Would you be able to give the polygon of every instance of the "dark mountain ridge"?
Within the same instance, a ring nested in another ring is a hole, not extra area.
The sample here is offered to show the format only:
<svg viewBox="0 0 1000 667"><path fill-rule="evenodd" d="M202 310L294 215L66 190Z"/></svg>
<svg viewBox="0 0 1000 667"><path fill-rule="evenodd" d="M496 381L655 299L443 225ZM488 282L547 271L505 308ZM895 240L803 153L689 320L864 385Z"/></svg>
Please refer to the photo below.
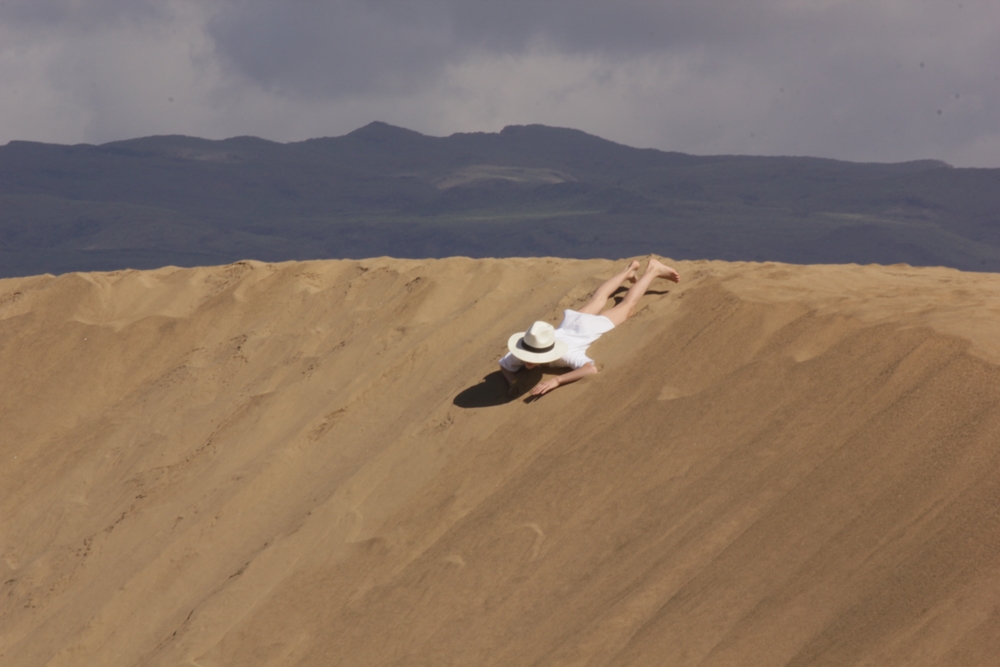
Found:
<svg viewBox="0 0 1000 667"><path fill-rule="evenodd" d="M654 252L672 257L815 262L869 262L951 266L967 270L1000 271L1000 169L957 169L934 159L884 165L802 157L700 156L625 146L577 130L536 125L506 127L499 133L463 133L436 138L376 121L345 135L284 144L248 136L217 141L175 135L71 146L15 141L0 148L0 275L222 263L246 257L267 260L376 256L437 257L453 255L615 257Z"/></svg>

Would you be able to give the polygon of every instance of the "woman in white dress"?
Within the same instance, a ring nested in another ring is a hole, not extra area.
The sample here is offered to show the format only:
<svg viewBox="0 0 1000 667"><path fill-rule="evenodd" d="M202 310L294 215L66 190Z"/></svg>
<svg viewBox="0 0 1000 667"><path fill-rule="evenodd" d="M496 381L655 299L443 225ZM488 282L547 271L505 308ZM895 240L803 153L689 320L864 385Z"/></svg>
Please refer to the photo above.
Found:
<svg viewBox="0 0 1000 667"><path fill-rule="evenodd" d="M565 310L562 323L556 329L546 322L536 321L527 331L513 334L508 341L509 352L499 362L502 374L506 378L512 393L516 393L516 372L522 368L532 368L543 364L571 368L569 372L546 379L532 388L531 395L540 396L561 385L567 384L598 372L597 366L586 354L587 348L602 335L627 320L633 312L639 300L655 279L660 278L678 282L680 277L677 271L651 258L643 275L637 278L640 262L634 260L626 269L603 283L579 310ZM627 280L631 285L621 302L606 309L607 300Z"/></svg>

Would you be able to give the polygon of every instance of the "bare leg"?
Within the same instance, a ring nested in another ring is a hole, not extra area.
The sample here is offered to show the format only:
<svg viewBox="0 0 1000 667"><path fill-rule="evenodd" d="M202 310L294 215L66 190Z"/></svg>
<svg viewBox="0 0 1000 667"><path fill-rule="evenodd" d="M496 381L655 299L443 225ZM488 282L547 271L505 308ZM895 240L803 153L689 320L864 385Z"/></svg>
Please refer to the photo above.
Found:
<svg viewBox="0 0 1000 667"><path fill-rule="evenodd" d="M650 259L644 274L628 291L620 303L614 307L602 313L617 326L625 322L632 314L636 305L655 279L664 278L678 283L680 276L676 271L655 259Z"/></svg>
<svg viewBox="0 0 1000 667"><path fill-rule="evenodd" d="M600 314L605 307L607 301L616 290L627 280L634 284L636 281L636 273L640 266L639 261L633 260L628 267L603 283L594 293L584 306L578 309L578 312L590 314Z"/></svg>

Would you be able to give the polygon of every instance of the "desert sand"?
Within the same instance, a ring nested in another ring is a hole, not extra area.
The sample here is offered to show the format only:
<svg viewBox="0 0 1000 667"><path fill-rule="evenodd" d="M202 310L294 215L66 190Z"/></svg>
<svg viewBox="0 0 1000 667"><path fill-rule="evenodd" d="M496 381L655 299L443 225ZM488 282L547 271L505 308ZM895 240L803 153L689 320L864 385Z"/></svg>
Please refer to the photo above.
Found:
<svg viewBox="0 0 1000 667"><path fill-rule="evenodd" d="M579 305L621 262L538 259L402 261L382 258L32 277L0 281L0 666L550 665L927 666L996 664L1000 635L1000 276L934 268L678 262L682 283L657 282L631 319L590 348L602 372L532 402L507 399L496 365L510 334L541 318L558 324L563 308Z"/></svg>

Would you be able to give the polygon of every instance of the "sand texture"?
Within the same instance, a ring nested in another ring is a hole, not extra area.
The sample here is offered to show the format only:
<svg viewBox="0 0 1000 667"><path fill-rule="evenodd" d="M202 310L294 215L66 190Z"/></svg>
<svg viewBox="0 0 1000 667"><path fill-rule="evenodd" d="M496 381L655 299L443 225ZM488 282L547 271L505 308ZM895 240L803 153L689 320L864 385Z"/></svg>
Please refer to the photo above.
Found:
<svg viewBox="0 0 1000 667"><path fill-rule="evenodd" d="M1000 276L931 268L679 262L682 284L656 283L634 317L590 348L602 372L532 402L508 401L496 364L510 334L541 318L558 324L563 308L577 306L623 263L540 259L402 261L381 258L37 277L0 281L0 661L2 667L383 665L922 666L997 664L1000 639Z"/></svg>

